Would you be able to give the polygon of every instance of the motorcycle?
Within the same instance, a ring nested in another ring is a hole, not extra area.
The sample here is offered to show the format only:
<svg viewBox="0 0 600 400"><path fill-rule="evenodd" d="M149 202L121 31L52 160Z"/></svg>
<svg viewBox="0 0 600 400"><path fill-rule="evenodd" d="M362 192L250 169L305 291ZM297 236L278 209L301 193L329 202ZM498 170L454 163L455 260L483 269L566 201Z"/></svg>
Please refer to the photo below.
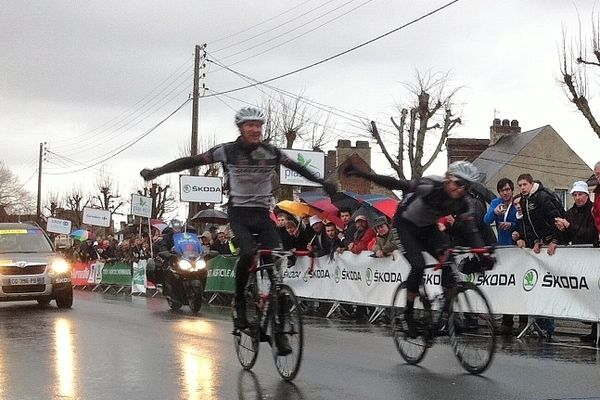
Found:
<svg viewBox="0 0 600 400"><path fill-rule="evenodd" d="M185 252L182 254L175 253L168 251L163 251L157 255L163 259L164 281L163 294L166 298L170 308L173 310L178 310L184 305L188 305L193 313L197 313L201 308L203 299L203 295L208 273L203 253L191 252Z"/></svg>

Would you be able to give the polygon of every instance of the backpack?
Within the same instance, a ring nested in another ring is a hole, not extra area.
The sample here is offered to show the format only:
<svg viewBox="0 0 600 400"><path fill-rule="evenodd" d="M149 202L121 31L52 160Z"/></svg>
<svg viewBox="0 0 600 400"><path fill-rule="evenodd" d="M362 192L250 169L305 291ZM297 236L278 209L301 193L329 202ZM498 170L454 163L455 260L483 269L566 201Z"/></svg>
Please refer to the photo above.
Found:
<svg viewBox="0 0 600 400"><path fill-rule="evenodd" d="M560 199L556 192L552 191L544 186L543 185L540 181L533 181L539 184L539 188L538 190L542 191L548 194L550 199L553 204L558 210L561 218L565 218L566 214L566 211L563 204Z"/></svg>

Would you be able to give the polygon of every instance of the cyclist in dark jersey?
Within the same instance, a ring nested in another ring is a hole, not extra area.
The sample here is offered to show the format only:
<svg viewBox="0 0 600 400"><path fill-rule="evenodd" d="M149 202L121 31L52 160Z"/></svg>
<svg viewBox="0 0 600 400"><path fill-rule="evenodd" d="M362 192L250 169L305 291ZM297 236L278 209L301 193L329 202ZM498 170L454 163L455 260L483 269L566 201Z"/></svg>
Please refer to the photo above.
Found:
<svg viewBox="0 0 600 400"><path fill-rule="evenodd" d="M204 153L191 157L183 157L156 169L144 169L140 173L145 180L151 180L165 173L176 172L199 166L218 162L222 163L229 198L228 213L230 224L239 245L239 258L236 271L236 293L234 327L241 330L248 326L245 309L244 289L248 278L248 270L256 251L256 244L251 235L257 234L259 242L266 248L281 248L281 240L269 216L273 198L274 180L279 164L290 168L309 180L321 184L329 195L336 192L335 185L325 181L291 159L275 147L262 141L262 128L265 121L263 112L253 107L247 107L238 111L235 116L235 123L238 127L241 136L235 141L218 145Z"/></svg>
<svg viewBox="0 0 600 400"><path fill-rule="evenodd" d="M426 251L436 258L445 259L449 243L447 236L437 228L437 223L440 218L450 214L455 215L462 228L461 236L466 244L475 247L482 247L484 243L479 232L471 210L465 197L471 184L477 180L479 173L471 163L464 161L451 163L444 177L431 176L409 181L396 179L392 177L365 172L350 164L343 172L348 176L358 176L392 190L403 190L404 197L395 214L393 224L401 244L401 248L405 257L412 267L407 280L407 297L406 318L409 336L416 337L416 330L413 317L413 307L426 264L422 252ZM442 285L446 288L450 278L450 271L444 268L442 272ZM486 255L484 261L487 265L494 260Z"/></svg>

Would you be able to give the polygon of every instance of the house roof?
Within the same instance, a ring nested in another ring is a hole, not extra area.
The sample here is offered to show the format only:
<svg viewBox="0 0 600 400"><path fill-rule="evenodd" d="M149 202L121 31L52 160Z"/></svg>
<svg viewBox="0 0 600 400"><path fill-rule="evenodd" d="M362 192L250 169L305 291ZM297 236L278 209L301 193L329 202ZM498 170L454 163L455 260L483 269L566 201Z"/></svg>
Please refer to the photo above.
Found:
<svg viewBox="0 0 600 400"><path fill-rule="evenodd" d="M536 136L550 125L548 125L518 134L504 136L494 145L489 147L476 158L473 163L479 170L485 181L488 176L492 176L501 168L505 165L510 163L512 159L516 157Z"/></svg>

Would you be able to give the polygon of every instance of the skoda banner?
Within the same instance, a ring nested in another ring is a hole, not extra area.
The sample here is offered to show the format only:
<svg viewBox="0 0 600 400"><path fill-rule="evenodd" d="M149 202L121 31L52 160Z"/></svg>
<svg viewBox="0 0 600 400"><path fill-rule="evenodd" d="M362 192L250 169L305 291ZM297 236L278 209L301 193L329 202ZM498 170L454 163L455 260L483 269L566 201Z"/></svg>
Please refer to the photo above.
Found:
<svg viewBox="0 0 600 400"><path fill-rule="evenodd" d="M198 176L180 175L180 200L187 202L222 203L222 182L220 177L210 177Z"/></svg>
<svg viewBox="0 0 600 400"><path fill-rule="evenodd" d="M284 154L302 166L306 168L315 175L320 178L324 178L324 153L320 152L299 150L280 149ZM320 187L320 184L310 181L294 171L283 166L280 166L280 184L291 185Z"/></svg>

